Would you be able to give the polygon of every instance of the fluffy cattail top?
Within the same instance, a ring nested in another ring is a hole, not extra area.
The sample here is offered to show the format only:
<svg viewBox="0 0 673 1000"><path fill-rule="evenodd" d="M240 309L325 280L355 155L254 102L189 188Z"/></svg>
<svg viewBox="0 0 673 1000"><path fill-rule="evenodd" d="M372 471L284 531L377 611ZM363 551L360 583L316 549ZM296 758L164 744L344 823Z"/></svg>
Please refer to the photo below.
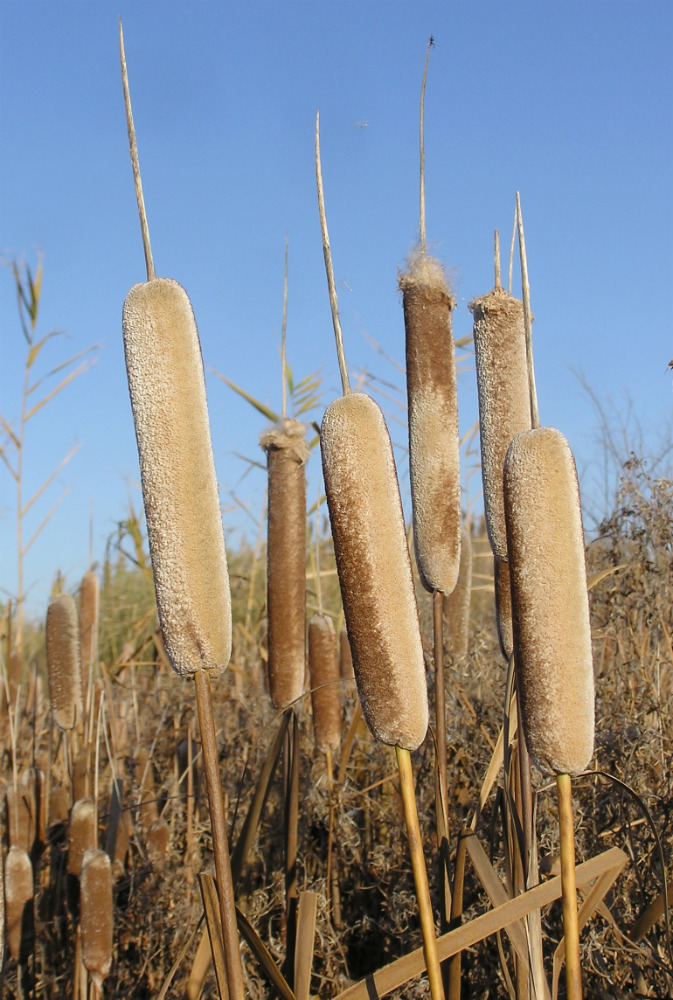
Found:
<svg viewBox="0 0 673 1000"><path fill-rule="evenodd" d="M76 605L73 597L66 593L61 593L50 600L47 613L46 626L46 643L50 698L54 720L61 730L69 730L73 728L81 714L82 708L79 625Z"/></svg>
<svg viewBox="0 0 673 1000"><path fill-rule="evenodd" d="M268 474L267 601L268 631L268 670L271 699L275 709L283 710L301 696L304 683L306 653L305 598L306 562L306 478L305 467L309 454L304 425L297 420L285 419L261 435L260 444L267 454Z"/></svg>
<svg viewBox="0 0 673 1000"><path fill-rule="evenodd" d="M524 731L531 755L541 769L559 774L576 774L586 769L593 754L594 724L594 684L582 521L575 463L568 442L557 429L541 428L518 433L508 449L504 469L504 495L511 587L515 655L521 686Z"/></svg>
<svg viewBox="0 0 673 1000"><path fill-rule="evenodd" d="M508 561L502 490L502 473L505 454L514 434L531 427L530 404L526 355L523 303L498 287L468 305L474 316L473 335L474 339L479 409L481 459L486 525L492 551L502 561Z"/></svg>
<svg viewBox="0 0 673 1000"><path fill-rule="evenodd" d="M323 614L314 614L310 621L308 630L310 679L314 735L317 748L323 752L338 750L341 736L340 669L336 634L331 617Z"/></svg>
<svg viewBox="0 0 673 1000"><path fill-rule="evenodd" d="M226 669L231 653L231 609L229 583L216 477L210 437L200 343L191 304L184 289L172 279L158 278L133 286L124 303L123 328L126 363L140 462L142 488L160 624L168 657L177 673L184 676L203 668L216 675Z"/></svg>
<svg viewBox="0 0 673 1000"><path fill-rule="evenodd" d="M414 751L425 738L428 721L427 689L421 637L397 477L389 435L379 406L366 394L352 393L334 400L327 408L320 428L324 478L342 598L358 688L366 720L377 740Z"/></svg>
<svg viewBox="0 0 673 1000"><path fill-rule="evenodd" d="M423 585L429 590L450 594L458 579L460 552L461 506L458 415L455 354L450 313L455 304L442 268L437 260L418 250L409 257L408 270L398 278L402 292L406 335L406 364L409 418L409 458L416 560Z"/></svg>

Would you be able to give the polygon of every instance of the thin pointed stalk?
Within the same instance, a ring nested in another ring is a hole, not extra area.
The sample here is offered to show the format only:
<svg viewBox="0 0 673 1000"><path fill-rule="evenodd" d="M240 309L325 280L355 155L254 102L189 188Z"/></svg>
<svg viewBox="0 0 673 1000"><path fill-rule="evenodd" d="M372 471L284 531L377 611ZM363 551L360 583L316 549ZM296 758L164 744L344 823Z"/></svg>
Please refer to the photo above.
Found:
<svg viewBox="0 0 673 1000"><path fill-rule="evenodd" d="M569 774L557 774L557 781L560 833L562 898L565 950L566 982L568 1000L583 1000L580 958L575 864L574 831L571 782Z"/></svg>

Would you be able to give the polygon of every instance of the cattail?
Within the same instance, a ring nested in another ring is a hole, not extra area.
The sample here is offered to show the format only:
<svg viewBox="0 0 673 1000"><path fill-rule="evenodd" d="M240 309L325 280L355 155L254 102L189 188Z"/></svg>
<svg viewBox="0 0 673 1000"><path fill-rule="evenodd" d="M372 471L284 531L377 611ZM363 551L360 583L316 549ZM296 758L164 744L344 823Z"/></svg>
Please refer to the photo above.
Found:
<svg viewBox="0 0 673 1000"><path fill-rule="evenodd" d="M159 866L163 865L167 859L170 843L170 832L169 827L165 820L161 818L157 818L150 826L147 832L147 848L150 859L153 863Z"/></svg>
<svg viewBox="0 0 673 1000"><path fill-rule="evenodd" d="M67 873L72 876L80 877L83 858L87 850L97 848L97 817L94 802L90 799L80 799L74 803L70 815L68 835L68 846Z"/></svg>
<svg viewBox="0 0 673 1000"><path fill-rule="evenodd" d="M341 628L339 634L340 677L345 681L354 681L354 676L353 663L348 633L346 628Z"/></svg>
<svg viewBox="0 0 673 1000"><path fill-rule="evenodd" d="M229 583L217 483L209 430L204 377L199 338L191 305L184 289L173 279L156 278L134 286L126 297L123 310L123 331L127 373L139 455L142 487L160 625L167 654L175 671L183 677L203 668L216 676L226 668L231 654L231 612Z"/></svg>
<svg viewBox="0 0 673 1000"><path fill-rule="evenodd" d="M82 691L87 692L90 667L96 663L98 656L98 626L99 604L99 583L97 575L93 571L88 571L83 575L80 590L80 634L82 681Z"/></svg>
<svg viewBox="0 0 673 1000"><path fill-rule="evenodd" d="M49 819L50 825L61 822L67 821L70 808L70 792L63 784L57 784L51 786L49 797Z"/></svg>
<svg viewBox="0 0 673 1000"><path fill-rule="evenodd" d="M32 845L32 837L31 830L32 820L29 802L26 797L24 788L19 784L11 784L6 788L5 799L7 819L8 838L10 846L18 846L30 853Z"/></svg>
<svg viewBox="0 0 673 1000"><path fill-rule="evenodd" d="M72 766L72 795L73 803L86 797L89 791L90 777L90 755L87 747L83 747L75 756Z"/></svg>
<svg viewBox="0 0 673 1000"><path fill-rule="evenodd" d="M500 648L504 658L508 661L512 654L514 641L513 637L510 580L510 573L508 564L494 556L494 579L496 624Z"/></svg>
<svg viewBox="0 0 673 1000"><path fill-rule="evenodd" d="M486 524L489 540L494 553L503 563L508 559L503 500L502 473L506 451L515 433L531 428L531 415L525 339L523 303L505 292L504 288L496 287L493 291L469 304L474 318L473 332L478 391L481 459Z"/></svg>
<svg viewBox="0 0 673 1000"><path fill-rule="evenodd" d="M309 452L304 436L304 425L295 420L285 419L262 435L259 443L267 455L268 479L267 598L268 633L268 670L270 694L274 708L282 711L302 695L304 683L306 653L305 600L306 550L306 477L305 468Z"/></svg>
<svg viewBox="0 0 673 1000"><path fill-rule="evenodd" d="M543 770L561 774L578 774L587 767L593 754L594 726L594 684L582 521L575 463L568 443L560 432L548 427L518 433L508 449L504 469L504 494L510 574L515 652L522 699L523 726L531 756Z"/></svg>
<svg viewBox="0 0 673 1000"><path fill-rule="evenodd" d="M30 940L32 936L33 914L33 896L34 888L33 867L28 853L21 847L13 846L9 849L5 862L4 875L5 921L7 941L11 956L16 961L24 961L30 949Z"/></svg>
<svg viewBox="0 0 673 1000"><path fill-rule="evenodd" d="M410 257L407 271L400 276L399 284L402 291L406 337L406 364L409 417L409 462L412 500L415 554L421 580L427 590L449 595L455 587L459 572L461 521L461 504L456 367L451 315L455 302L438 261L417 248Z"/></svg>
<svg viewBox="0 0 673 1000"><path fill-rule="evenodd" d="M113 926L113 911L111 867L109 857L104 851L97 849L88 849L83 858L81 872L81 908L80 917L82 960L85 967L91 976L98 991L110 971L112 958Z"/></svg>
<svg viewBox="0 0 673 1000"><path fill-rule="evenodd" d="M69 593L61 593L51 599L48 606L46 625L46 644L50 697L54 721L61 730L70 730L75 726L81 714L82 707L79 628L77 610L74 599Z"/></svg>
<svg viewBox="0 0 673 1000"><path fill-rule="evenodd" d="M331 617L324 614L315 614L310 620L308 630L309 664L314 733L316 746L322 752L338 750L341 736L340 674L336 635Z"/></svg>
<svg viewBox="0 0 673 1000"><path fill-rule="evenodd" d="M341 592L357 684L365 717L375 737L385 743L414 751L425 738L428 722L426 679L417 608L392 447L381 409L370 397L361 393L352 393L334 400L326 409L321 428L321 446L325 484Z"/></svg>
<svg viewBox="0 0 673 1000"><path fill-rule="evenodd" d="M444 613L447 624L447 643L449 651L456 657L466 656L469 649L470 627L470 613L472 578L472 549L470 531L465 525L461 532L460 559L459 572L456 585L453 591L444 601Z"/></svg>

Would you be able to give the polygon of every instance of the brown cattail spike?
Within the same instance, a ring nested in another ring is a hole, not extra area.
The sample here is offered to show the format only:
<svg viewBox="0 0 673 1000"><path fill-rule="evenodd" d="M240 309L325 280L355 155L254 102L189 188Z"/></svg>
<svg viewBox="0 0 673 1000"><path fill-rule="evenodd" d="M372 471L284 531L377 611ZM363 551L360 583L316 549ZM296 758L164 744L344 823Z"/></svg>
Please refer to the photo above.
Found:
<svg viewBox="0 0 673 1000"><path fill-rule="evenodd" d="M357 684L365 717L376 739L414 751L424 739L428 723L426 677L416 602L392 447L381 409L371 398L360 392L335 399L327 408L322 422L321 441L324 478L342 597Z"/></svg>
<svg viewBox="0 0 673 1000"><path fill-rule="evenodd" d="M32 935L34 878L32 864L29 856L25 850L17 846L11 846L5 859L4 878L5 918L7 941L11 956L16 961L24 961L30 949L29 939Z"/></svg>
<svg viewBox="0 0 673 1000"><path fill-rule="evenodd" d="M123 305L123 329L127 371L138 446L143 495L160 624L167 653L175 671L184 677L203 668L216 675L226 669L231 653L231 614L230 593L217 483L210 437L200 343L192 309L186 291L172 279L160 278L132 287Z"/></svg>
<svg viewBox="0 0 673 1000"><path fill-rule="evenodd" d="M94 802L89 799L80 799L74 803L71 811L68 834L68 848L67 871L69 875L80 877L83 858L87 850L97 847L97 817Z"/></svg>
<svg viewBox="0 0 673 1000"><path fill-rule="evenodd" d="M304 437L305 426L297 420L285 419L262 435L259 443L267 455L268 477L267 602L268 630L268 668L270 692L273 706L282 711L301 696L304 684L306 652L305 601L306 583L306 463L310 453Z"/></svg>
<svg viewBox="0 0 673 1000"><path fill-rule="evenodd" d="M318 749L323 752L339 750L341 736L341 719L340 674L336 632L330 616L316 613L310 620L308 630L310 682L315 742Z"/></svg>
<svg viewBox="0 0 673 1000"><path fill-rule="evenodd" d="M80 918L82 941L82 962L99 990L110 971L112 959L113 925L113 911L111 867L108 855L103 850L91 849L84 854L81 871Z"/></svg>
<svg viewBox="0 0 673 1000"><path fill-rule="evenodd" d="M470 532L468 527L464 526L461 533L460 565L457 583L452 593L444 601L444 613L447 625L447 641L448 649L454 657L466 656L469 650L470 628L470 612L472 581L472 549Z"/></svg>
<svg viewBox="0 0 673 1000"><path fill-rule="evenodd" d="M409 417L409 454L412 497L415 551L420 577L426 589L447 595L452 592L458 577L460 554L461 506L458 416L455 353L450 312L456 305L439 262L417 249L409 258L407 271L398 278L402 292L406 335L406 362Z"/></svg>
<svg viewBox="0 0 673 1000"><path fill-rule="evenodd" d="M468 304L474 318L473 332L478 391L481 458L486 526L492 550L501 562L507 562L507 548L502 489L502 471L506 451L514 435L531 427L523 306L521 301L509 295L501 288L496 288L487 295Z"/></svg>
<svg viewBox="0 0 673 1000"><path fill-rule="evenodd" d="M510 573L515 654L522 699L523 726L531 756L544 771L575 775L586 769L593 754L594 726L594 684L582 521L575 465L569 445L558 429L542 428L518 433L508 450L504 468L504 494Z"/></svg>
<svg viewBox="0 0 673 1000"><path fill-rule="evenodd" d="M96 664L98 656L98 626L99 604L99 584L97 575L89 570L82 578L80 590L80 631L82 678L82 690L86 691L88 684L89 674L91 666Z"/></svg>
<svg viewBox="0 0 673 1000"><path fill-rule="evenodd" d="M77 610L74 599L70 594L62 593L50 599L47 613L46 628L47 659L50 696L54 720L61 730L72 730L80 716L82 708L80 654L80 640Z"/></svg>
<svg viewBox="0 0 673 1000"><path fill-rule="evenodd" d="M513 637L510 580L509 565L494 556L494 579L496 624L500 648L504 659L508 661L512 654L514 642Z"/></svg>

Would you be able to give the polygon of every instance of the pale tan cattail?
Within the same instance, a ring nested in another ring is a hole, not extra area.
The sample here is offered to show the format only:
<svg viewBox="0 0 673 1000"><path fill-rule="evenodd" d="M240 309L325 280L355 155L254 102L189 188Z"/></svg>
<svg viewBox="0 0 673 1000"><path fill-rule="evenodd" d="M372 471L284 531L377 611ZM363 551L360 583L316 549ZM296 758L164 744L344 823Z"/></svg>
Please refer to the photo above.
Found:
<svg viewBox="0 0 673 1000"><path fill-rule="evenodd" d="M32 929L32 916L34 885L33 867L28 853L21 847L11 846L5 859L4 874L5 926L8 946L12 958L16 961L24 960L27 943L26 936L30 936Z"/></svg>
<svg viewBox="0 0 673 1000"><path fill-rule="evenodd" d="M594 684L582 521L574 458L565 437L556 429L542 428L518 433L508 449L504 469L504 494L511 587L515 654L522 699L523 726L531 756L543 770L561 774L576 775L586 769L593 754L594 726Z"/></svg>
<svg viewBox="0 0 673 1000"><path fill-rule="evenodd" d="M355 674L365 719L377 740L412 751L424 740L428 723L426 678L416 602L396 471L389 434L379 406L366 394L352 393L334 400L327 408L322 422L321 447L326 491L342 597Z"/></svg>
<svg viewBox="0 0 673 1000"><path fill-rule="evenodd" d="M175 671L185 677L203 668L216 676L226 668L231 654L231 612L229 584L218 492L210 435L200 343L192 308L185 290L173 279L156 278L134 286L126 297L123 310L123 331L127 373L139 455L142 487L160 625L167 654Z"/></svg>
<svg viewBox="0 0 673 1000"><path fill-rule="evenodd" d="M109 856L103 851L96 848L87 850L83 858L81 872L80 916L82 961L99 991L110 970L112 959L113 929L113 909L111 868Z"/></svg>
<svg viewBox="0 0 673 1000"><path fill-rule="evenodd" d="M82 861L86 851L97 847L97 816L94 802L90 799L80 799L74 803L70 814L68 834L67 874L79 877L81 872Z"/></svg>
<svg viewBox="0 0 673 1000"><path fill-rule="evenodd" d="M8 838L10 846L17 846L30 853L34 837L34 822L31 814L30 803L25 789L20 782L16 786L12 783L6 789L5 798L7 821Z"/></svg>
<svg viewBox="0 0 673 1000"><path fill-rule="evenodd" d="M466 656L469 650L470 630L470 614L472 579L472 550L470 530L467 526L463 526L461 533L460 558L459 574L456 585L452 593L444 599L444 614L447 626L446 632L447 646L452 655L456 657Z"/></svg>
<svg viewBox="0 0 673 1000"><path fill-rule="evenodd" d="M450 314L455 304L441 264L418 248L410 256L407 270L398 280L402 291L406 337L406 364L409 434L409 463L412 499L415 554L421 580L427 590L448 595L453 591L458 577L460 556L461 504L458 415L455 352Z"/></svg>
<svg viewBox="0 0 673 1000"><path fill-rule="evenodd" d="M82 691L86 692L88 688L90 668L97 663L98 654L99 579L94 572L88 571L83 575L80 588L80 633L82 680Z"/></svg>
<svg viewBox="0 0 673 1000"><path fill-rule="evenodd" d="M73 728L81 715L82 707L79 624L76 605L73 596L67 593L61 593L51 599L48 606L46 625L46 643L50 698L54 721L61 730L69 730Z"/></svg>
<svg viewBox="0 0 673 1000"><path fill-rule="evenodd" d="M340 674L343 681L354 681L354 674L352 657L349 639L346 627L340 629L339 638Z"/></svg>
<svg viewBox="0 0 673 1000"><path fill-rule="evenodd" d="M531 428L531 417L525 336L523 302L509 295L500 286L468 305L474 317L473 332L478 391L481 461L486 525L492 551L503 562L507 562L507 548L503 501L502 473L505 454L514 434Z"/></svg>
<svg viewBox="0 0 673 1000"><path fill-rule="evenodd" d="M306 465L310 452L304 436L305 426L298 421L286 418L262 435L259 441L267 456L268 478L267 593L268 645L268 671L270 695L275 709L283 710L300 697L304 686L306 655L305 595L306 563Z"/></svg>
<svg viewBox="0 0 673 1000"><path fill-rule="evenodd" d="M308 630L309 668L315 743L320 752L335 751L339 748L341 736L341 709L339 660L336 635L331 616L324 614L314 614L310 620Z"/></svg>
<svg viewBox="0 0 673 1000"><path fill-rule="evenodd" d="M503 656L507 661L511 657L513 649L512 613L511 606L510 576L508 563L500 561L497 556L494 556L494 581L496 621L497 631L500 647Z"/></svg>

